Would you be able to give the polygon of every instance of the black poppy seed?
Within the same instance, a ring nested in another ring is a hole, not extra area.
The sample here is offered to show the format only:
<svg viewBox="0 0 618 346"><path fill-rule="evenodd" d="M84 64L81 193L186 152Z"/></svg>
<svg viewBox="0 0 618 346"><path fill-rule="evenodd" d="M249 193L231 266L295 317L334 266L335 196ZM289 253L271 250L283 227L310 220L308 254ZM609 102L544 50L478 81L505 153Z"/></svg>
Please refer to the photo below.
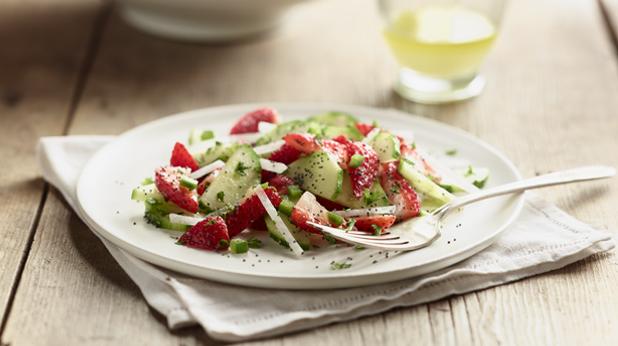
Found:
<svg viewBox="0 0 618 346"><path fill-rule="evenodd" d="M447 241L447 244L450 244L450 241Z"/></svg>
<svg viewBox="0 0 618 346"><path fill-rule="evenodd" d="M375 264L379 261L375 260L371 263L374 264Z"/></svg>
<svg viewBox="0 0 618 346"><path fill-rule="evenodd" d="M136 222L133 222L133 225L136 225Z"/></svg>
<svg viewBox="0 0 618 346"><path fill-rule="evenodd" d="M242 259L242 262L246 262L246 259Z"/></svg>
<svg viewBox="0 0 618 346"><path fill-rule="evenodd" d="M320 268L318 267L320 266L315 266L316 269Z"/></svg>
<svg viewBox="0 0 618 346"><path fill-rule="evenodd" d="M281 260L280 259L280 263L283 263L285 261Z"/></svg>
<svg viewBox="0 0 618 346"><path fill-rule="evenodd" d="M253 264L250 266L255 267L255 264Z"/></svg>

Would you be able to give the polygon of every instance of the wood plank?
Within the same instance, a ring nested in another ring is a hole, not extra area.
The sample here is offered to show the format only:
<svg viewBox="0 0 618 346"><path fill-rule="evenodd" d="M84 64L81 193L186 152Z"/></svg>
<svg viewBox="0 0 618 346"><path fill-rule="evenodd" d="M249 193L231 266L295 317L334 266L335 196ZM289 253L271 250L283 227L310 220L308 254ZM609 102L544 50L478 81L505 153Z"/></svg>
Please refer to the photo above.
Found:
<svg viewBox="0 0 618 346"><path fill-rule="evenodd" d="M92 19L91 11L79 1L69 1L13 0L0 2L0 44L3 48L0 57L0 156L3 162L0 184L0 198L3 202L0 211L0 233L3 239L0 245L0 313L4 317L11 298L11 291L15 286L28 251L34 226L38 220L38 212L44 200L45 193L44 184L39 177L34 152L39 136L61 134L67 121L71 102L79 71L84 55L88 36L86 31L75 30L89 24Z"/></svg>
<svg viewBox="0 0 618 346"><path fill-rule="evenodd" d="M504 150L526 175L579 164L603 162L618 167L615 111L618 107L615 60L596 3L582 0L566 3L556 0L511 2L502 35L485 68L489 83L484 95L472 101L440 107L421 106L405 102L392 94L390 87L396 67L379 36L374 1L342 0L309 3L282 35L236 45L214 46L189 45L163 41L135 32L114 16L107 29L93 71L70 133L118 133L140 123L175 112L218 104L269 100L292 101L329 101L398 107L462 127ZM618 340L615 292L618 276L615 256L598 257L543 276L426 305L401 309L351 322L249 344L278 345L282 344L359 345L426 343L498 344L583 343L615 344ZM139 293L99 244L52 193L43 214L31 256L7 328L7 340L21 345L34 337L63 344L136 342L135 335L146 345L208 341L194 329L184 335L169 334L156 315L149 315ZM545 195L588 223L616 230L618 222L613 206L618 202L617 180L580 187L564 187L548 190ZM31 322L43 304L46 308L44 324Z"/></svg>

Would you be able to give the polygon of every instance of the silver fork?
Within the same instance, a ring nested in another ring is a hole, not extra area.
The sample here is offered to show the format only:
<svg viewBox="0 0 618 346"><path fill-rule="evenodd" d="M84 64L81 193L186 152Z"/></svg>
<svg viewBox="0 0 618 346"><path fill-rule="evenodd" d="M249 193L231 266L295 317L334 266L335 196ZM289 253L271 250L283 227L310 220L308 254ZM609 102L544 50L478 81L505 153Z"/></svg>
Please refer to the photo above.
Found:
<svg viewBox="0 0 618 346"><path fill-rule="evenodd" d="M309 222L315 228L341 241L370 248L389 250L409 251L424 247L432 243L440 234L441 223L447 214L464 206L475 202L503 195L526 191L525 190L570 183L608 178L614 176L616 171L613 167L603 166L587 166L573 169L560 171L514 182L458 197L438 208L431 213L427 215L409 220L398 225L396 232L388 232L377 236L355 230L347 231L315 223Z"/></svg>

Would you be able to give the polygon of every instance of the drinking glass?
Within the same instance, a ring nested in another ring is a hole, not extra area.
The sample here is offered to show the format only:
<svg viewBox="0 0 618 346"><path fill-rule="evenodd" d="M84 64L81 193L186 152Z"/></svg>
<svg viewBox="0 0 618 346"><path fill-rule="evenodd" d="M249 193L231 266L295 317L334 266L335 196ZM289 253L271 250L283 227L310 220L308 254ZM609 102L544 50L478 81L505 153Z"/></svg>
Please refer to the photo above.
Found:
<svg viewBox="0 0 618 346"><path fill-rule="evenodd" d="M392 52L400 65L399 77L395 90L404 98L421 103L442 103L467 99L479 95L485 86L485 80L479 73L479 68L490 49L497 35L506 0L463 0L459 1L425 0L379 0L380 10L384 20L384 37Z"/></svg>

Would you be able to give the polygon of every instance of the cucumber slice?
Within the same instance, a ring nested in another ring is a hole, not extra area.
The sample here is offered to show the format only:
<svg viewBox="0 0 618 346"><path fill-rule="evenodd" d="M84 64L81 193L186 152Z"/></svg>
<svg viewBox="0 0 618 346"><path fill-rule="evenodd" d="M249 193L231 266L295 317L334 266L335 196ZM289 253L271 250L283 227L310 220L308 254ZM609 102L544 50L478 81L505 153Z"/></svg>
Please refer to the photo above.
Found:
<svg viewBox="0 0 618 346"><path fill-rule="evenodd" d="M327 126L322 129L322 138L333 138L342 135L346 136L349 139L355 141L361 141L364 137L360 132L355 126Z"/></svg>
<svg viewBox="0 0 618 346"><path fill-rule="evenodd" d="M335 199L342 192L343 175L343 171L339 166L336 159L331 155L323 151L319 151L307 156L299 159L289 165L285 174L294 180L302 189L328 199Z"/></svg>
<svg viewBox="0 0 618 346"><path fill-rule="evenodd" d="M385 132L381 132L369 143L378 155L380 162L384 162L397 161L401 157L400 148L400 143L399 139L395 136L389 133Z"/></svg>
<svg viewBox="0 0 618 346"><path fill-rule="evenodd" d="M261 170L259 157L249 145L242 145L233 153L227 162L222 171L215 179L200 198L200 201L205 208L212 211L228 206L235 206L245 195L249 189L259 184Z"/></svg>
<svg viewBox="0 0 618 346"><path fill-rule="evenodd" d="M339 112L326 112L326 113L315 115L308 119L314 121L327 125L343 127L347 127L350 126L355 127L358 120L353 116L347 113Z"/></svg>
<svg viewBox="0 0 618 346"><path fill-rule="evenodd" d="M131 199L137 201L141 201L141 202L145 201L150 198L156 198L162 200L164 200L163 196L159 193L154 183L150 183L152 184L138 186L138 187L132 190Z"/></svg>
<svg viewBox="0 0 618 346"><path fill-rule="evenodd" d="M416 168L413 163L405 159L401 159L398 168L399 173L409 182L416 191L422 193L427 197L443 204L448 202L455 197L446 190L435 183L431 179L427 177Z"/></svg>
<svg viewBox="0 0 618 346"><path fill-rule="evenodd" d="M300 230L294 225L291 222L287 216L279 214L284 223L288 228L290 232L301 248L306 251L311 248L311 242L309 238L306 233ZM286 248L290 248L288 243L280 232L278 231L274 221L268 216L265 216L265 223L270 237L276 242L280 245Z"/></svg>
<svg viewBox="0 0 618 346"><path fill-rule="evenodd" d="M169 214L170 213L165 204L159 204L157 203L153 204L145 203L145 212L144 217L148 223L152 224L156 227L161 228L177 231L185 231L191 227L187 225L174 223L170 221Z"/></svg>
<svg viewBox="0 0 618 346"><path fill-rule="evenodd" d="M358 209L371 207L384 206L390 205L388 198L377 180L372 186L372 187L366 190L362 198L355 198L352 192L351 182L348 173L344 171L343 177L342 190L341 194L332 200L335 202L349 208Z"/></svg>
<svg viewBox="0 0 618 346"><path fill-rule="evenodd" d="M227 161L234 152L238 149L239 145L234 143L235 144L225 145L220 142L216 142L214 146L211 147L204 152L196 155L194 157L200 166L204 166L217 160Z"/></svg>

